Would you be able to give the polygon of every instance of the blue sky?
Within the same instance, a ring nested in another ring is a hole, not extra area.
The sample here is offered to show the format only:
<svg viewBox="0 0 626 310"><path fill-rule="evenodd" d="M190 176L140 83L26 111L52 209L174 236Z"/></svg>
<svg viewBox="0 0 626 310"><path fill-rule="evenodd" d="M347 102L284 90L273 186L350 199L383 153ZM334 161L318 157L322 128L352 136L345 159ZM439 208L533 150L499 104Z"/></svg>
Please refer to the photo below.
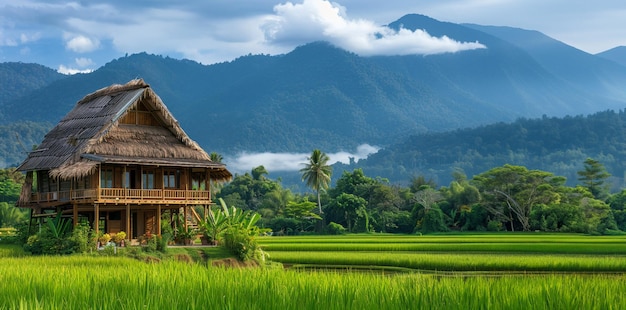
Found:
<svg viewBox="0 0 626 310"><path fill-rule="evenodd" d="M421 31L394 33L382 26L410 13L419 13L444 21L515 27L539 31L589 53L597 53L626 43L626 2L619 0L585 1L573 0L440 0L417 1L395 0L343 0L332 2L321 0L280 1L276 0L202 0L168 1L161 0L105 1L100 2L51 0L0 0L0 62L15 61L39 63L66 73L96 69L113 59L132 53L145 52L177 58L187 58L206 64L233 60L239 56L250 54L277 54L289 52L296 46L315 40L325 40L361 55L409 54L427 54L459 51L484 47L478 42L458 42L446 37L434 38ZM373 40L379 34L384 35L384 40Z"/></svg>

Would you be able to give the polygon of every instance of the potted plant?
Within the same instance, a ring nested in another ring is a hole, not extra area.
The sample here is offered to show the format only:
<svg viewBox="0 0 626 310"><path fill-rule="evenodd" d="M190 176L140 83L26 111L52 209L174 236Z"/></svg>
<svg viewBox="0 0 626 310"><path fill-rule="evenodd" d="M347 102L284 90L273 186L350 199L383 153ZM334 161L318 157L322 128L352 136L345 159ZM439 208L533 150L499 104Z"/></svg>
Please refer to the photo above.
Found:
<svg viewBox="0 0 626 310"><path fill-rule="evenodd" d="M106 233L101 235L98 238L99 246L105 246L111 239L111 238L110 234Z"/></svg>
<svg viewBox="0 0 626 310"><path fill-rule="evenodd" d="M119 246L123 247L125 242L126 234L124 231L121 231L112 236L112 240Z"/></svg>
<svg viewBox="0 0 626 310"><path fill-rule="evenodd" d="M182 227L182 228L178 233L176 238L183 241L185 245L192 245L195 238L197 234L197 230L192 227L188 226L186 228Z"/></svg>

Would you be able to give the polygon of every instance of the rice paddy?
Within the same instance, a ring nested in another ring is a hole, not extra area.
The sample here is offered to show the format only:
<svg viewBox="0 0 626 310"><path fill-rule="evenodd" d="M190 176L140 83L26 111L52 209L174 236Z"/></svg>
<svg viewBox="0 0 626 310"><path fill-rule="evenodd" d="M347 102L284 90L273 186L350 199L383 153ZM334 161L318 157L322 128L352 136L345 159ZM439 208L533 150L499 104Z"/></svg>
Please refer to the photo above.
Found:
<svg viewBox="0 0 626 310"><path fill-rule="evenodd" d="M506 244L524 243L525 251L463 250L390 250L389 244L413 244L418 239L425 244L453 244L463 242L464 236L366 236L316 237L270 237L260 239L272 259L290 264L301 264L330 267L324 270L303 271L297 268L214 268L204 263L188 263L168 260L157 263L147 263L128 258L92 256L42 257L21 256L17 250L6 245L0 245L0 309L330 309L621 309L626 307L626 266L626 256L618 250L612 252L601 246L588 248L588 244L617 245L626 241L623 237L595 237L572 235L542 236L546 243L578 245L586 248L571 253L552 252L546 246L532 252L527 244L545 244L533 236L501 235L467 236L468 243L485 244L493 238ZM323 250L310 250L295 245L324 244ZM361 244L366 249L343 250L342 244ZM271 250L272 245L290 245L292 250ZM377 268L386 267L408 272L390 273ZM370 272L344 272L351 269L372 268ZM381 247L371 251L375 244ZM328 245L336 245L335 251ZM345 268L340 271L332 267Z"/></svg>

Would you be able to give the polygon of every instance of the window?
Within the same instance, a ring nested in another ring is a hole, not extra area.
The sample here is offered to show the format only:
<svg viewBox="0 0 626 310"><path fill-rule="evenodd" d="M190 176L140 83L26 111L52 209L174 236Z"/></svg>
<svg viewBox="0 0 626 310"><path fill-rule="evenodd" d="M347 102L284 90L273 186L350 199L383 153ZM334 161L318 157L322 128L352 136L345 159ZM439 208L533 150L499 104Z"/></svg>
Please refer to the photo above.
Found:
<svg viewBox="0 0 626 310"><path fill-rule="evenodd" d="M101 188L113 188L113 171L112 167L107 169L102 169L101 172Z"/></svg>
<svg viewBox="0 0 626 310"><path fill-rule="evenodd" d="M142 176L142 188L145 189L154 189L154 172L152 171L143 171Z"/></svg>
<svg viewBox="0 0 626 310"><path fill-rule="evenodd" d="M179 181L179 176L180 172L177 170L166 170L165 172L164 170L163 181L163 188L177 188L177 185Z"/></svg>

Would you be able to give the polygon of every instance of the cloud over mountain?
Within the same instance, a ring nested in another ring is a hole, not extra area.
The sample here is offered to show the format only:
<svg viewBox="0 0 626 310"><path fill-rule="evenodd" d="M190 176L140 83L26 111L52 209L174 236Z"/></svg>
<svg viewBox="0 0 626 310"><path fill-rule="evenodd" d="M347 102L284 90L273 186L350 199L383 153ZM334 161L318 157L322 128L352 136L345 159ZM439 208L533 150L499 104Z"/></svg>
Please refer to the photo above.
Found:
<svg viewBox="0 0 626 310"><path fill-rule="evenodd" d="M288 2L274 6L275 15L268 18L267 22L262 26L267 41L276 44L280 44L292 47L314 41L328 41L339 47L363 56L386 55L434 54L484 48L485 46L477 42L458 42L446 36L434 37L420 29L413 31L406 29L395 30L385 26L377 25L372 21L361 19L349 19L346 13L346 8L338 4L323 0L305 0L300 4Z"/></svg>

